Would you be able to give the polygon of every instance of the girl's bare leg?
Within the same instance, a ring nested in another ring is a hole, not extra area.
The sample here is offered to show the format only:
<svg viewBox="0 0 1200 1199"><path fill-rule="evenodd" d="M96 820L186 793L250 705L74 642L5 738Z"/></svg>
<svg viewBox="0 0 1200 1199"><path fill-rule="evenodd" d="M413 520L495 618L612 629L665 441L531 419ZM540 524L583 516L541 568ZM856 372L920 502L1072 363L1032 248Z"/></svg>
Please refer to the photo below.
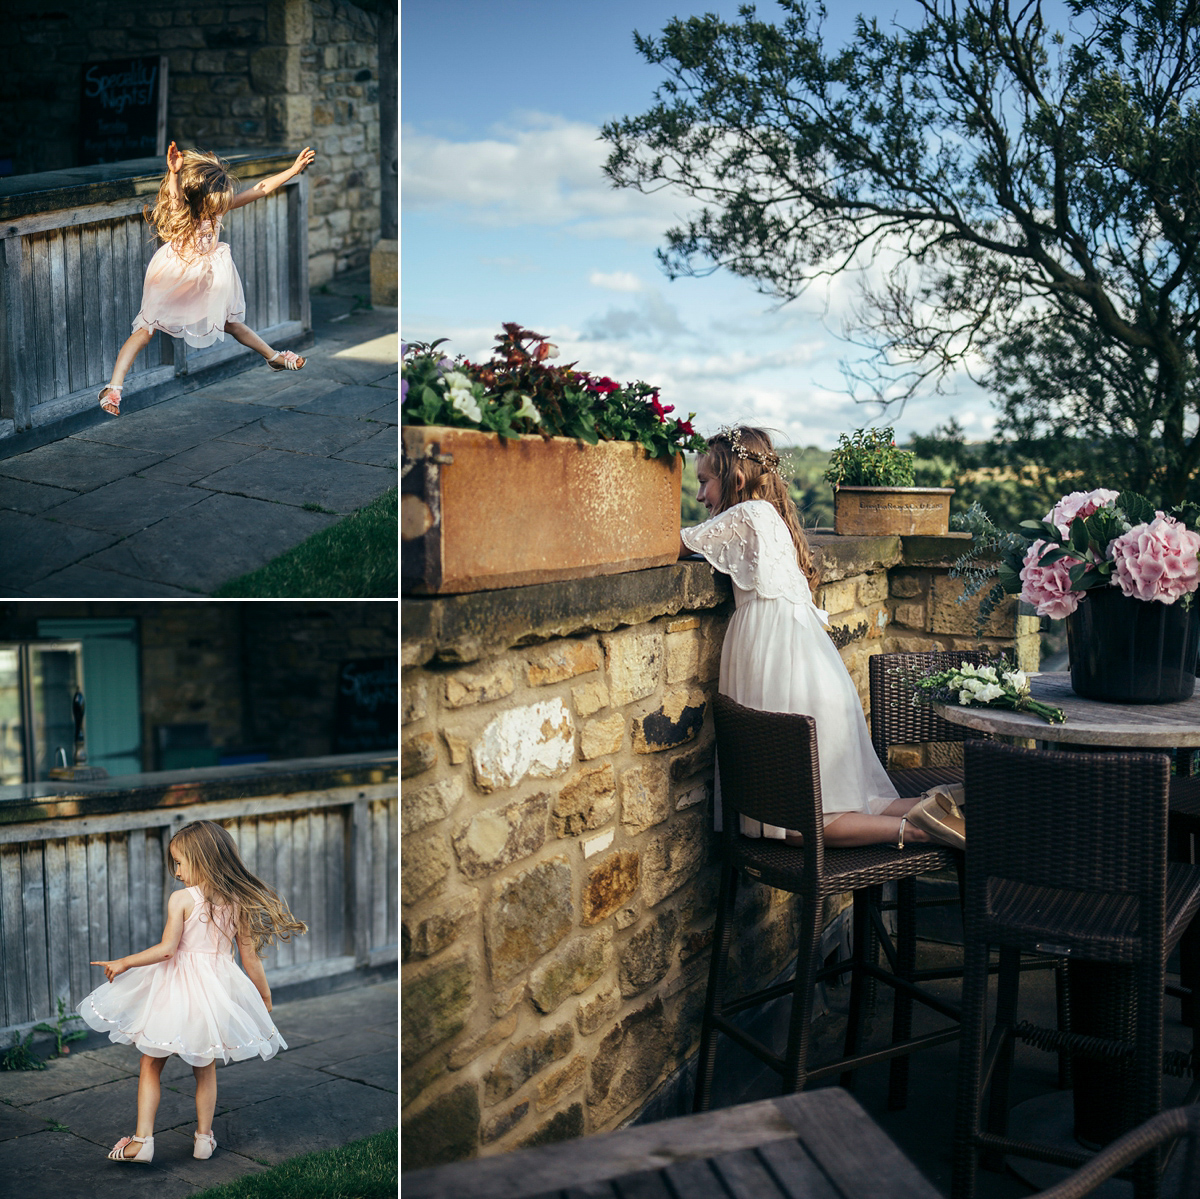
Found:
<svg viewBox="0 0 1200 1199"><path fill-rule="evenodd" d="M824 844L833 847L851 847L880 843L896 843L899 835L900 817L906 814L918 801L920 797L895 799L882 813L873 815L852 812L839 816L824 827ZM904 843L929 843L933 840L927 833L911 824L905 824Z"/></svg>
<svg viewBox="0 0 1200 1199"><path fill-rule="evenodd" d="M217 1093L216 1065L214 1061L205 1066L194 1066L193 1071L196 1081L196 1093L195 1097L198 1132L206 1134L211 1132Z"/></svg>
<svg viewBox="0 0 1200 1199"><path fill-rule="evenodd" d="M139 1137L153 1137L155 1120L161 1094L161 1074L167 1060L167 1057L154 1057L143 1054L140 1060L140 1067L137 1106L137 1123L135 1135ZM142 1146L131 1142L124 1150L125 1156L133 1157L141 1150Z"/></svg>
<svg viewBox="0 0 1200 1199"><path fill-rule="evenodd" d="M126 374L132 365L137 356L149 343L153 335L151 331L144 329L140 329L133 332L120 349L111 376L109 385L115 387L121 386Z"/></svg>
<svg viewBox="0 0 1200 1199"><path fill-rule="evenodd" d="M268 360L274 356L275 352L256 333L243 323L230 321L225 324L224 330L242 344L254 350Z"/></svg>

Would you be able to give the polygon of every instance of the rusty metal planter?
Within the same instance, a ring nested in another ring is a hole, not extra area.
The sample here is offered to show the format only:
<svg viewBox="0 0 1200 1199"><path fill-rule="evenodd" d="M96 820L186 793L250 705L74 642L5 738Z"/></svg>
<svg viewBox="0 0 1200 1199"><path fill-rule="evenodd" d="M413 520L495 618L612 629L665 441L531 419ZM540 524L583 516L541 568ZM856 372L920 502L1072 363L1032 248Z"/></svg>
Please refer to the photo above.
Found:
<svg viewBox="0 0 1200 1199"><path fill-rule="evenodd" d="M948 531L950 497L955 489L949 488L838 486L834 488L835 518L835 532L840 535L865 535L932 536L945 535Z"/></svg>
<svg viewBox="0 0 1200 1199"><path fill-rule="evenodd" d="M571 439L527 436L512 441L481 431L441 427L404 426L401 494L402 594L462 593L600 575L669 564L678 557L682 460L650 459L639 445L629 442L603 442L593 447Z"/></svg>

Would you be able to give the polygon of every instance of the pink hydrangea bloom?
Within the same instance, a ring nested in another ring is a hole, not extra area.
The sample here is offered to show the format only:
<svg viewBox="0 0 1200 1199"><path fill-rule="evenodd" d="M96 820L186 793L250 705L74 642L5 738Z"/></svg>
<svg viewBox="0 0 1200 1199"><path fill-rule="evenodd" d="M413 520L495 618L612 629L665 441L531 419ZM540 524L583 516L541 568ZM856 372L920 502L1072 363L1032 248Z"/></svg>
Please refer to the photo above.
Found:
<svg viewBox="0 0 1200 1199"><path fill-rule="evenodd" d="M1147 601L1155 600L1168 604L1173 603L1181 596L1195 591L1200 583L1200 534L1189 530L1177 520L1159 513L1153 521L1133 527L1110 544L1109 553L1116 565L1116 580L1125 595Z"/></svg>
<svg viewBox="0 0 1200 1199"><path fill-rule="evenodd" d="M1043 519L1056 525L1064 539L1068 536L1070 523L1077 517L1087 517L1100 508L1108 506L1118 497L1118 491L1101 488L1088 492L1077 491L1063 497Z"/></svg>
<svg viewBox="0 0 1200 1199"><path fill-rule="evenodd" d="M1058 548L1056 544L1037 540L1030 547L1024 559L1020 575L1022 583L1021 599L1036 606L1037 613L1055 619L1061 619L1074 612L1083 593L1071 589L1069 573L1073 560L1066 557L1046 566L1040 565L1040 556L1047 551Z"/></svg>

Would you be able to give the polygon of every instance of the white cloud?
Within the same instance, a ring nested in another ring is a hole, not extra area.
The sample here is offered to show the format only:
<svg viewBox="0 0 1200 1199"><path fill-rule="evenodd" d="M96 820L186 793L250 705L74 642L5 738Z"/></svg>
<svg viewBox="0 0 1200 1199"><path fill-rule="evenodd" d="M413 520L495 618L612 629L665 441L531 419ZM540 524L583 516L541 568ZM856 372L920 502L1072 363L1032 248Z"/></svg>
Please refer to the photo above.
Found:
<svg viewBox="0 0 1200 1199"><path fill-rule="evenodd" d="M602 289L619 292L638 292L643 290L643 284L637 276L630 272L619 271L608 273L593 271L589 276L589 281L592 285Z"/></svg>

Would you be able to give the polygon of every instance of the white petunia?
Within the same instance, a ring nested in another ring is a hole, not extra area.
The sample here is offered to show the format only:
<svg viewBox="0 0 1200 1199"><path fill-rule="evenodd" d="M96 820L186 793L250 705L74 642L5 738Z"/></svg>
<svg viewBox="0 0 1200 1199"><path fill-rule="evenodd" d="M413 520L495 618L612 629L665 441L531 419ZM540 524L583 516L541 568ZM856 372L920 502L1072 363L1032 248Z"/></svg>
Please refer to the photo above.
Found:
<svg viewBox="0 0 1200 1199"><path fill-rule="evenodd" d="M542 420L540 414L528 396L520 395L521 406L513 415L518 418L528 418L539 424Z"/></svg>
<svg viewBox="0 0 1200 1199"><path fill-rule="evenodd" d="M468 390L456 389L450 391L448 397L453 408L475 423L480 423L482 416L482 411L473 394Z"/></svg>
<svg viewBox="0 0 1200 1199"><path fill-rule="evenodd" d="M442 376L442 381L449 391L470 391L471 386L471 382L467 375L459 371L450 371Z"/></svg>

